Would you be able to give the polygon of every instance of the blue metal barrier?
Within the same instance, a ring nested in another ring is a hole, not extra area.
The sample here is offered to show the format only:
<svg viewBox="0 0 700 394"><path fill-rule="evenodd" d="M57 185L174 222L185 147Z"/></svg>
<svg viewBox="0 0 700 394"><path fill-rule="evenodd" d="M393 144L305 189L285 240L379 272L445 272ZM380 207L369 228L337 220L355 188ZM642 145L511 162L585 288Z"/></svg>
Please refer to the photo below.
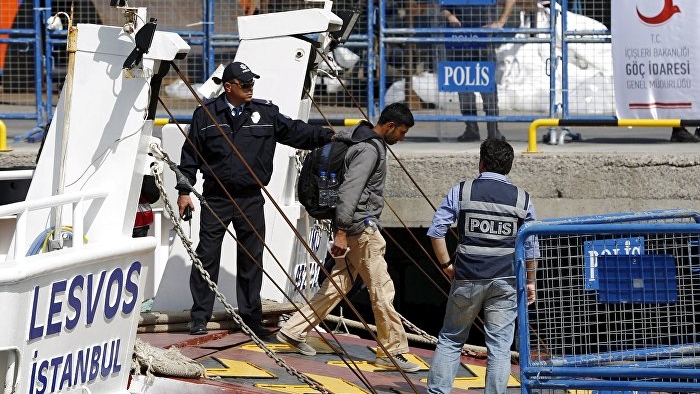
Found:
<svg viewBox="0 0 700 394"><path fill-rule="evenodd" d="M46 120L45 115L45 107L43 97L44 90L43 89L42 79L43 68L39 66L43 55L42 46L38 43L42 42L41 26L42 20L42 10L40 0L33 0L33 28L0 30L0 34L7 34L9 38L4 38L0 39L0 43L9 44L25 44L32 47L33 51L34 67L33 79L34 85L32 89L34 92L35 101L34 105L35 113L19 113L15 112L5 113L0 113L0 116L6 119L36 119L37 123L33 129L29 130L14 138L14 141L19 141L43 129Z"/></svg>
<svg viewBox="0 0 700 394"><path fill-rule="evenodd" d="M532 222L521 227L516 240L516 268L518 288L518 325L521 383L522 393L552 393L570 390L681 391L700 392L700 325L695 316L700 304L700 213L692 210L676 209L574 217ZM537 301L529 307L526 303L524 241L531 236L537 236L540 247L536 280ZM642 294L645 301L603 297L620 291ZM591 280L597 281L597 286L588 286ZM674 296L665 297L665 291Z"/></svg>
<svg viewBox="0 0 700 394"><path fill-rule="evenodd" d="M549 118L576 118L570 110L568 71L562 64L568 64L568 45L589 42L609 43L609 32L589 32L571 31L567 29L567 11L583 12L582 1L562 1L560 7L552 1L548 8L551 19L549 26L544 28L506 28L497 30L478 28L452 28L418 25L409 27L392 25L389 0L380 0L377 4L368 1L363 18L372 23L365 23L361 30L355 29L344 47L362 53L358 68L362 69L362 77L353 81L360 86L359 94L363 96L369 119L377 118L378 109L386 106L386 94L390 80L391 50L397 48L403 57L420 47L429 52L450 44L479 43L514 44L542 44L549 52L549 60L540 66L546 70L550 85L542 102ZM35 104L34 113L0 113L4 119L37 119L36 127L15 138L33 141L40 140L45 126L50 120L55 102L53 87L56 76L53 54L65 46L65 31L51 31L43 28L43 24L53 13L50 0L44 8L42 0L33 0L33 28L0 32L11 34L8 39L0 39L1 43L18 42L33 46ZM172 30L183 36L190 46L201 48L201 63L196 64L197 71L191 83L198 83L213 72L220 62L228 60L237 47L238 40L237 31L217 30L215 21L222 4L239 11L234 0L230 4L205 0L201 5L201 20L195 19L193 23L179 25ZM521 111L493 116L463 116L457 111L451 113L429 107L415 112L416 121L445 122L474 121L529 122L542 118L542 114ZM405 62L401 77L410 79L417 70L410 60ZM563 27L561 55L557 51L557 20ZM180 112L175 118L187 121L197 103L192 102L184 115ZM348 99L346 103L330 104L354 110L357 103ZM173 14L172 10L148 9L157 17L166 13ZM467 40L462 37L446 37L447 32L472 36ZM438 5L438 0L419 2L425 6ZM194 55L189 59L199 60L197 51L193 50ZM595 114L593 118L610 116L606 114ZM239 15L232 13L230 20ZM431 54L431 61L438 59ZM194 7L199 11L199 3Z"/></svg>
<svg viewBox="0 0 700 394"><path fill-rule="evenodd" d="M382 109L385 105L387 77L387 63L386 53L388 45L429 45L437 50L451 43L465 43L464 36L469 36L469 42L476 43L493 43L497 44L510 43L547 43L551 49L550 58L555 58L556 38L555 26L553 22L549 28L503 28L496 31L493 29L461 27L460 28L446 27L395 28L387 25L386 10L389 0L379 0L379 7L380 16L378 34L379 62L378 107ZM536 115L483 116L443 115L439 114L429 115L417 113L413 115L417 121L453 122L458 121L493 121L530 122L536 119ZM550 107L549 114L553 117L557 107L555 89L551 87L549 95ZM557 62L549 62L548 66L551 86L555 86L559 82L555 78ZM439 6L437 1L427 6L435 8ZM511 37L517 34L525 35L525 37ZM456 34L452 37L447 37L446 34ZM541 34L546 37L533 37ZM375 86L370 84L370 90ZM554 10L553 3L550 8ZM433 13L440 12L436 9Z"/></svg>

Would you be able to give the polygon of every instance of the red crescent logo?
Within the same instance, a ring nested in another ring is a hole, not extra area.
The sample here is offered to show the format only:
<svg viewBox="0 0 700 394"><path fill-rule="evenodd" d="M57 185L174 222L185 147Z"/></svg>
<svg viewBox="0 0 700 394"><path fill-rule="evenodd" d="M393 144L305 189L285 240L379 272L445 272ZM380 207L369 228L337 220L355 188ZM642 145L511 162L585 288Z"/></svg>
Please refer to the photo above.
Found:
<svg viewBox="0 0 700 394"><path fill-rule="evenodd" d="M646 16L641 13L637 6L637 14L640 20L647 24L652 25L657 25L662 24L666 22L676 13L680 13L681 11L679 7L673 4L673 0L664 0L664 4L663 8L660 13L654 16Z"/></svg>

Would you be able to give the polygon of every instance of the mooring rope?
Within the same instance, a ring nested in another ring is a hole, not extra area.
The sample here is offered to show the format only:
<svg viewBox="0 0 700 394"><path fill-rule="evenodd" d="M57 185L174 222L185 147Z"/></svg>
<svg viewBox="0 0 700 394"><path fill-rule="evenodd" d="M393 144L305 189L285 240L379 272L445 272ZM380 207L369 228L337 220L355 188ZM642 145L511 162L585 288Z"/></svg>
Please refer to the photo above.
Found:
<svg viewBox="0 0 700 394"><path fill-rule="evenodd" d="M135 342L131 368L133 373L137 375L145 374L147 383L152 383L155 377L154 374L187 378L199 378L205 375L206 371L205 367L199 363L181 354L177 348L173 347L165 349L155 347L137 338Z"/></svg>

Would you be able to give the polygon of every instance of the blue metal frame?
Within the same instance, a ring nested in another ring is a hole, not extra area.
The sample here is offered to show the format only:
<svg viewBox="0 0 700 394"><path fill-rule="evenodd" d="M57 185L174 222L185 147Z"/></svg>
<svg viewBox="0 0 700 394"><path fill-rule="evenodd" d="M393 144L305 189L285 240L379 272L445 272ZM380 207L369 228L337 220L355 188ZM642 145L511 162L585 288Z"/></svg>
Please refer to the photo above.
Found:
<svg viewBox="0 0 700 394"><path fill-rule="evenodd" d="M211 75L215 69L214 58L213 38L215 33L214 16L214 0L208 0L203 3L203 13L204 19L203 32L204 32L202 53L203 61L203 75Z"/></svg>
<svg viewBox="0 0 700 394"><path fill-rule="evenodd" d="M33 46L34 66L35 104L35 114L19 113L8 113L0 114L3 118L10 119L36 119L37 122L34 128L19 135L14 138L15 141L19 141L40 131L42 131L45 125L46 115L45 106L43 98L43 83L41 61L43 54L41 43L42 42L41 27L43 11L41 7L41 0L32 0L33 20L33 29L14 29L0 30L0 34L20 35L16 38L6 38L0 39L1 43L26 43Z"/></svg>
<svg viewBox="0 0 700 394"><path fill-rule="evenodd" d="M379 108L384 108L387 77L387 45L396 43L439 44L463 41L459 38L445 37L445 33L465 34L483 32L484 29L466 28L388 28L386 19L387 0L380 0L377 6L373 1L367 2L367 30L352 35L346 46L367 49L366 82L367 113L370 119L376 118ZM566 32L567 21L566 10L581 11L581 0L570 1L562 1L561 10L557 11L556 2L550 2L551 21L549 28L503 29L503 34L524 33L530 35L544 35L542 38L487 37L473 38L473 42L488 42L511 43L535 42L546 43L550 45L550 60L546 66L550 77L549 116L553 118L589 118L614 119L614 116L591 116L571 117L569 112L568 83L568 67L562 69L562 82L556 78L560 60L564 66L568 61L568 42L609 42L610 38L599 32ZM36 119L37 123L35 129L15 138L23 139L44 129L53 112L53 97L50 91L53 83L52 49L59 45L65 45L66 31L47 31L46 35L42 37L42 24L51 14L51 1L33 0L33 29L22 29L4 30L0 32L20 36L7 39L0 39L0 42L25 42L29 45L34 43L34 81L36 88L36 106L34 114L0 114L3 118ZM204 0L202 4L203 21L198 30L174 31L182 36L190 46L202 46L202 75L210 75L216 67L215 54L217 48L237 48L239 38L237 34L217 34L214 23L215 0ZM481 121L531 122L541 116L531 115L500 116L496 117L484 116L465 117L460 115L416 114L416 121L455 122L468 120ZM556 40L556 21L560 16L563 28L561 59L557 59ZM562 102L558 104L556 92L559 86L563 93ZM189 116L181 116L183 122L189 120ZM44 1L48 6L42 8Z"/></svg>
<svg viewBox="0 0 700 394"><path fill-rule="evenodd" d="M36 41L36 37L34 37L34 29L0 29L0 35L4 34L17 35L21 36L26 35L27 37L4 38L0 38L0 43L4 44L21 43L29 45L33 45ZM37 115L39 112L38 107L35 113L2 113L0 116L5 119L37 119ZM40 95L41 90L39 89L37 91Z"/></svg>
<svg viewBox="0 0 700 394"><path fill-rule="evenodd" d="M587 215L583 216L555 218L542 220L541 222L549 224L606 224L624 222L655 221L661 220L684 219L693 219L696 223L700 223L700 212L690 209L666 209L664 210L655 210L632 212L625 212L601 215Z"/></svg>
<svg viewBox="0 0 700 394"><path fill-rule="evenodd" d="M601 31L577 31L575 32L567 31L566 26L568 26L568 2L563 2L562 7L562 46L562 79L561 83L563 92L569 92L569 73L567 65L568 61L569 43L611 43L611 38L609 35L605 37L592 37L582 38L581 35L590 36L595 36L600 35ZM570 119L582 119L591 118L591 116L571 116L569 109L569 94L562 94L561 113L561 118ZM577 13L582 11L580 0L575 0L572 12ZM609 116L594 116L598 119L616 119L615 115ZM553 7L554 3L549 4Z"/></svg>
<svg viewBox="0 0 700 394"><path fill-rule="evenodd" d="M556 50L556 23L557 13L555 5L555 2L550 2L550 49L549 66L550 88L550 99L549 114L550 118L556 118L557 107L556 100L556 85L557 87L556 73L558 62ZM566 58L562 50L562 64L566 65L565 60ZM564 66L564 70L568 69ZM562 26L564 23L562 20Z"/></svg>
<svg viewBox="0 0 700 394"><path fill-rule="evenodd" d="M368 48L367 71L367 107L370 120L374 119L377 109L375 105L374 84L374 72L376 69L374 50L374 45L375 27L377 19L374 18L375 12L374 1L368 1L367 12L367 44ZM386 74L385 47L382 37L385 25L385 0L380 0L378 10L379 14L378 25L379 30L377 34L379 38L378 43L379 48L380 70L380 93L379 108L383 108L383 85L385 81L384 75Z"/></svg>
<svg viewBox="0 0 700 394"><path fill-rule="evenodd" d="M445 37L445 33L467 34L472 33L483 33L487 29L477 28L390 28L386 26L385 10L387 0L379 0L379 7L380 16L378 24L378 35L380 70L379 76L378 107L385 107L386 63L385 52L386 44L395 43L419 43L424 44L433 43L442 44L452 42L463 42L463 39L456 37ZM499 31L503 33L547 34L548 38L483 37L473 38L471 42L514 43L541 42L550 44L550 58L556 58L556 38L555 23L550 23L550 28L530 28L526 29L514 28L504 28ZM435 115L413 114L416 121L465 121L469 120L484 121L532 122L539 116L474 116L470 117L458 115ZM550 61L548 65L550 80L550 117L555 117L556 85L556 62ZM374 97L374 83L368 79L368 91L372 92L368 99ZM552 11L555 7L553 1L550 5ZM416 34L428 36L413 37ZM369 2L371 10L373 2Z"/></svg>
<svg viewBox="0 0 700 394"><path fill-rule="evenodd" d="M178 34L191 46L202 46L202 75L210 75L216 67L214 59L214 47L237 47L238 35L216 35L213 20L214 0L205 0L202 5L202 11L205 18L202 24L202 30L178 30L172 31ZM50 122L53 114L53 96L52 92L54 63L51 55L54 48L61 46L65 47L67 40L67 29L57 31L48 31L44 40L44 52L46 56L40 56L44 60L39 63L35 60L35 64L40 64L46 71L45 81L46 91L46 100L41 97L42 89L36 89L41 101L37 106L37 114L41 115L40 119L35 128L15 138L17 140L27 139L29 143L40 141L43 136L44 126ZM35 28L32 32L41 31L41 25L36 23L46 19L53 13L50 6L39 10L42 14L35 18ZM192 119L190 115L176 115L175 120L182 122L188 122ZM226 40L235 42L235 44L226 44ZM168 117L166 114L156 117ZM40 34L38 42L42 39ZM33 40L37 40L36 36Z"/></svg>
<svg viewBox="0 0 700 394"><path fill-rule="evenodd" d="M700 234L700 214L697 210L675 209L586 216L530 222L521 227L516 237L515 264L518 299L518 350L521 355L527 355L520 358L521 384L521 392L530 393L532 389L547 389L560 390L577 389L600 390L683 391L700 392L697 369L687 367L699 364L696 356L688 362L683 360L675 361L650 362L642 368L625 366L603 367L582 367L585 357L573 358L559 362L530 363L530 338L526 286L524 242L528 237L546 235L604 234L609 235L637 233L683 233ZM654 378L694 379L697 383L687 382L617 381L572 379L576 378L606 378L604 377ZM641 224L633 222L691 218L695 223L653 223ZM666 348L666 350L681 351L682 346ZM651 354L659 349L647 349Z"/></svg>

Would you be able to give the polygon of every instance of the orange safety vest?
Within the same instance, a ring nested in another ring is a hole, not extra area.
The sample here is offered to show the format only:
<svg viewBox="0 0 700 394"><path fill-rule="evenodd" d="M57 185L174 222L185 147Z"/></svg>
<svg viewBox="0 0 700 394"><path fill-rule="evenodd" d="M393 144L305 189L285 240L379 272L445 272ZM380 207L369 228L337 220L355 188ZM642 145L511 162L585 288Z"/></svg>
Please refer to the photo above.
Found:
<svg viewBox="0 0 700 394"><path fill-rule="evenodd" d="M260 0L239 0L239 4L244 11L245 15L253 15L256 10L260 7Z"/></svg>

